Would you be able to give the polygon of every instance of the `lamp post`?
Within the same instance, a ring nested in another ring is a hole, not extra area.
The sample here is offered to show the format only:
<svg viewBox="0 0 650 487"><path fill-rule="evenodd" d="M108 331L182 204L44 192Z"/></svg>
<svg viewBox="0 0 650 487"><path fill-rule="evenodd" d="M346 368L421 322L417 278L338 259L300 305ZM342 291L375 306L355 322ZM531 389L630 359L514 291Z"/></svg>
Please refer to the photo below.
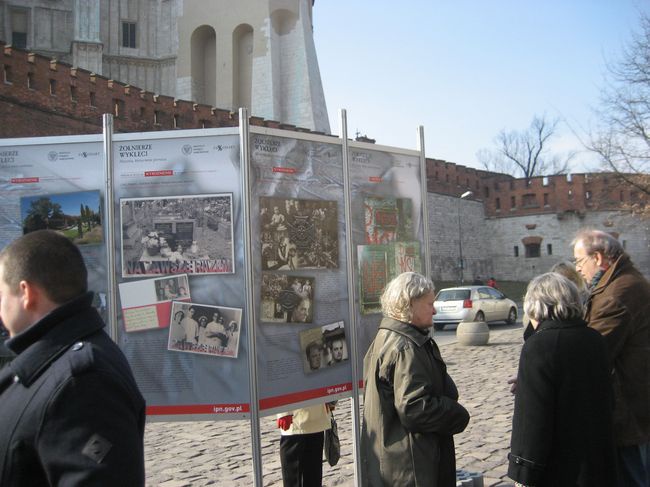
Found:
<svg viewBox="0 0 650 487"><path fill-rule="evenodd" d="M471 196L474 193L471 191L466 191L459 197L458 204L458 220L459 242L459 277L460 285L464 285L464 270L462 248L462 231L460 209L461 204L461 200L465 199Z"/></svg>

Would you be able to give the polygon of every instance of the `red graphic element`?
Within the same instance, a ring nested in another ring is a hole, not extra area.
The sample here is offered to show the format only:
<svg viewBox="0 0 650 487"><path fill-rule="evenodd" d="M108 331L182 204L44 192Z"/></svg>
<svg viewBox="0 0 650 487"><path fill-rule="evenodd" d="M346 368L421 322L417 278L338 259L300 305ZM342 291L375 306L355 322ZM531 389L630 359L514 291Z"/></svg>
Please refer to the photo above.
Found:
<svg viewBox="0 0 650 487"><path fill-rule="evenodd" d="M281 173L294 174L297 172L295 168L294 168L274 167L273 170L274 173Z"/></svg>
<svg viewBox="0 0 650 487"><path fill-rule="evenodd" d="M369 176L369 181L372 182L376 183L380 183L382 182L382 178L379 176L371 176L370 178Z"/></svg>
<svg viewBox="0 0 650 487"><path fill-rule="evenodd" d="M38 183L40 178L36 177L29 177L27 178L12 178L11 181L12 184L33 183Z"/></svg>
<svg viewBox="0 0 650 487"><path fill-rule="evenodd" d="M145 171L144 176L146 177L167 176L173 176L174 173L173 170L160 170L156 171Z"/></svg>

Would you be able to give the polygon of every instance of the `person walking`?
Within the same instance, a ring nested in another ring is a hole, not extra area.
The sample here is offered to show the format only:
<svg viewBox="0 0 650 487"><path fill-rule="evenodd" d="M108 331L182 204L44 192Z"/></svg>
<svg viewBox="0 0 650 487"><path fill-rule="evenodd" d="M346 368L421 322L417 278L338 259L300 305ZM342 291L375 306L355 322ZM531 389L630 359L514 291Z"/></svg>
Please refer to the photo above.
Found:
<svg viewBox="0 0 650 487"><path fill-rule="evenodd" d="M87 291L87 271L80 251L70 240L53 231L41 230L23 236L6 246L0 254L0 317L11 335L6 344L17 356L0 371L0 484L4 486L144 486L144 448L145 402L138 389L127 360L118 347L103 330L104 324L92 303L94 294Z"/></svg>
<svg viewBox="0 0 650 487"><path fill-rule="evenodd" d="M549 272L533 279L529 284L524 300L524 309L536 331L525 342L520 355L509 460L508 476L522 485L540 487L570 486L579 487L613 487L616 481L616 465L612 426L613 401L606 346L602 337L582 320L583 300L578 289L570 280L555 272Z"/></svg>
<svg viewBox="0 0 650 487"><path fill-rule="evenodd" d="M364 406L361 436L361 459L364 484L376 487L398 486L403 487L417 486L454 487L456 483L455 454L453 435L462 432L469 422L469 413L458 401L458 391L446 368L438 347L428 333L435 311L434 304L435 291L432 281L417 273L407 272L399 275L387 285L381 297L383 317L377 334L364 359Z"/></svg>
<svg viewBox="0 0 650 487"><path fill-rule="evenodd" d="M572 242L576 268L590 288L590 295L586 303L585 319L591 327L602 334L607 344L615 394L614 429L617 448L619 478L618 487L650 487L650 284L634 266L618 240L608 233L596 230L583 230L578 233Z"/></svg>

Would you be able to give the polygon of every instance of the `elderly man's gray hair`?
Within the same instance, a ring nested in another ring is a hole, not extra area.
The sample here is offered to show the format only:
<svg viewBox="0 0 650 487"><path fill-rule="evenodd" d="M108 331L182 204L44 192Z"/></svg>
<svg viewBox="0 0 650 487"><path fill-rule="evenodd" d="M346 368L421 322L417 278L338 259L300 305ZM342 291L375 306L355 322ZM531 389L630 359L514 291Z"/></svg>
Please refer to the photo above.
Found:
<svg viewBox="0 0 650 487"><path fill-rule="evenodd" d="M574 283L565 277L555 272L549 272L536 277L529 283L524 300L524 311L530 318L540 322L547 320L560 320L564 321L583 317L583 295Z"/></svg>
<svg viewBox="0 0 650 487"><path fill-rule="evenodd" d="M616 260L624 251L620 242L610 234L599 230L589 229L580 230L572 242L572 246L575 246L580 241L587 255L592 255L596 252L601 252L604 256L612 261Z"/></svg>
<svg viewBox="0 0 650 487"><path fill-rule="evenodd" d="M403 272L387 284L381 297L381 301L382 311L385 316L404 322L411 322L412 316L410 305L412 300L419 298L435 290L433 282L421 274L413 272Z"/></svg>

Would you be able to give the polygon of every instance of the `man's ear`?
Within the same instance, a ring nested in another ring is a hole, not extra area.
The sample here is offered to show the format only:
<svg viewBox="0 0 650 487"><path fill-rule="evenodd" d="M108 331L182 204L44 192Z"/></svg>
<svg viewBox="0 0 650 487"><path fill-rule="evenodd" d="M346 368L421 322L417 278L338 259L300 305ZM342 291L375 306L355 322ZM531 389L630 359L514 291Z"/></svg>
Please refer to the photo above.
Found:
<svg viewBox="0 0 650 487"><path fill-rule="evenodd" d="M604 256L602 252L596 251L594 254L595 259L598 267L604 269L610 268L609 267L609 261Z"/></svg>
<svg viewBox="0 0 650 487"><path fill-rule="evenodd" d="M19 283L19 287L22 298L23 309L33 311L38 307L41 297L42 290L32 283L23 280Z"/></svg>

